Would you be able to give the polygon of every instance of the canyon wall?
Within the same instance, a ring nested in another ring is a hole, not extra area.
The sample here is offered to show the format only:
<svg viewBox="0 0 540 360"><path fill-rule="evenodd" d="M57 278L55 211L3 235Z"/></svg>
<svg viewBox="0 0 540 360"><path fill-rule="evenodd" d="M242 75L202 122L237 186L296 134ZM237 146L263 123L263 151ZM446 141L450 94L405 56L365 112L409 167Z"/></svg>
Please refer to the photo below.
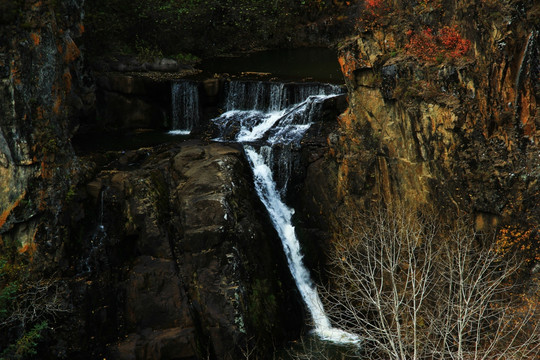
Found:
<svg viewBox="0 0 540 360"><path fill-rule="evenodd" d="M68 295L73 302L72 322L61 323L56 330L59 338L70 339L67 353L73 358L90 358L137 359L184 359L207 358L232 359L253 348L262 353L287 339L295 338L301 326L301 307L277 237L260 202L252 191L252 179L241 148L218 144L205 145L198 140L119 153L111 152L80 159L100 170L88 181L82 182L67 205L70 215L70 228L80 230L65 246L70 288Z"/></svg>
<svg viewBox="0 0 540 360"><path fill-rule="evenodd" d="M535 232L539 223L540 131L539 98L540 62L538 5L533 2L518 2L504 5L491 2L464 2L457 5L448 1L433 1L417 4L393 3L383 10L366 6L365 15L370 24L359 22L359 34L350 38L341 45L339 58L349 91L349 109L339 118L339 129L328 137L330 150L326 158L311 167L304 198L307 204L318 203L311 215L320 218L319 212L334 214L337 208L349 209L368 209L376 202L411 204L434 208L443 215L463 214L474 220L477 231L488 231L502 225L512 224ZM460 42L468 51L458 55L456 48L445 47L445 31L453 34L455 43ZM319 183L327 183L328 173L336 180L327 192L319 191ZM341 219L337 216L334 222L339 229ZM314 205L304 207L308 214Z"/></svg>
<svg viewBox="0 0 540 360"><path fill-rule="evenodd" d="M32 254L38 246L43 246L44 263L55 259L55 253L61 246L62 229L60 216L65 197L72 183L72 179L77 167L70 141L77 125L77 118L93 100L91 88L87 87L81 67L80 50L75 41L85 29L82 24L83 2L75 0L58 2L29 2L15 1L5 5L0 47L1 91L0 110L1 116L0 125L0 238L4 247ZM35 238L46 239L38 245Z"/></svg>
<svg viewBox="0 0 540 360"><path fill-rule="evenodd" d="M110 152L92 157L77 157L70 141L85 118L95 119L95 84L86 72L78 39L83 31L83 0L46 1L1 3L0 89L0 266L2 298L0 356L31 356L35 350L41 359L87 359L91 358L150 359L236 358L256 347L262 353L297 335L301 328L302 309L276 235L260 202L251 191L251 178L242 150L220 145L194 144L171 148L145 149L126 153ZM159 116L147 114L145 121L161 122ZM35 344L21 348L30 335ZM37 316L27 316L33 310Z"/></svg>

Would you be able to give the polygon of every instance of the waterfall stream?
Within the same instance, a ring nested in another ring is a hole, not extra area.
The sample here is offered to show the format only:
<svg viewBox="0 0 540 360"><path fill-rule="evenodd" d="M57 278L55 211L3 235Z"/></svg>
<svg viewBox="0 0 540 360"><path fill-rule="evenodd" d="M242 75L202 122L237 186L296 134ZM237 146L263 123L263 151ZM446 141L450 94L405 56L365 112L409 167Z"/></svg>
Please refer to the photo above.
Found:
<svg viewBox="0 0 540 360"><path fill-rule="evenodd" d="M196 82L188 81L178 81L171 84L171 104L172 114L171 134L182 135L186 135L190 134L194 127L198 126L199 118L199 104L198 85Z"/></svg>
<svg viewBox="0 0 540 360"><path fill-rule="evenodd" d="M281 149L297 145L316 117L324 101L341 93L341 89L336 86L316 84L298 85L294 88L287 88L284 84L270 83L247 83L237 82L230 84L225 104L228 111L212 121L220 128L221 135L215 140L225 140L233 131L237 131L233 139L244 145L245 152L253 171L256 191L267 210L274 226L281 240L291 273L304 302L312 317L315 333L322 339L338 343L357 344L361 341L358 336L333 327L326 315L316 287L303 263L301 250L292 221L293 210L286 205L283 200L287 183L288 175L273 174L273 160L286 164L278 164L277 168L291 171L286 159L275 159L274 146L278 145ZM280 157L290 155L291 151L280 151ZM276 181L278 177L285 178L278 186Z"/></svg>

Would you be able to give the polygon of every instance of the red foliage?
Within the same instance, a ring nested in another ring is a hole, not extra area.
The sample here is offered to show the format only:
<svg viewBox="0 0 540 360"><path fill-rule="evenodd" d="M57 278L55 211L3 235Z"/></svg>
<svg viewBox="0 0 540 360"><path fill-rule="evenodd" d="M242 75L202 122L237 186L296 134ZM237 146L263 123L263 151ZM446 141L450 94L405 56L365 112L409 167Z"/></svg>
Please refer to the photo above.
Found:
<svg viewBox="0 0 540 360"><path fill-rule="evenodd" d="M383 2L383 0L366 0L366 6L369 8L374 8L381 7Z"/></svg>
<svg viewBox="0 0 540 360"><path fill-rule="evenodd" d="M367 0L365 1L366 9L371 15L379 17L382 16L391 11L391 6L388 0Z"/></svg>
<svg viewBox="0 0 540 360"><path fill-rule="evenodd" d="M373 28L379 26L383 18L392 12L392 8L390 0L365 0L365 7L359 20L361 24L362 23L369 28Z"/></svg>
<svg viewBox="0 0 540 360"><path fill-rule="evenodd" d="M465 55L470 50L470 41L462 38L458 31L456 26L451 27L445 26L435 34L431 28L427 28L420 33L415 33L411 30L407 31L407 35L409 38L409 42L406 46L406 50L411 54L423 61L432 62L446 58L456 59Z"/></svg>
<svg viewBox="0 0 540 360"><path fill-rule="evenodd" d="M470 47L470 41L462 38L458 31L456 26L452 27L444 26L439 32L439 37L440 41L444 47L448 52L448 56L455 58L461 57L467 53Z"/></svg>
<svg viewBox="0 0 540 360"><path fill-rule="evenodd" d="M434 61L436 58L439 51L436 42L436 38L433 33L431 28L427 28L417 35L410 31L406 33L410 36L409 43L405 46L408 52L416 57L425 61Z"/></svg>

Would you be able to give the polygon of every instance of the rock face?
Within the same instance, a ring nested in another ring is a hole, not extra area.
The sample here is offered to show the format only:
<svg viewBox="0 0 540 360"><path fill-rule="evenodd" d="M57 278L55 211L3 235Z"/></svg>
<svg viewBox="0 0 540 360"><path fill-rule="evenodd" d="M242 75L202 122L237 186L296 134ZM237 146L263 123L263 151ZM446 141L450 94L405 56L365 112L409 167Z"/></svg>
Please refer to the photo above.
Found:
<svg viewBox="0 0 540 360"><path fill-rule="evenodd" d="M74 285L81 297L76 308L87 310L78 315L87 338L92 340L81 349L72 349L75 358L92 348L94 356L106 356L115 359L145 359L238 358L242 349L256 344L260 352L296 334L301 322L301 308L277 237L262 206L252 191L250 173L240 148L216 144L185 143L180 146L167 147L154 151L149 149L128 152L89 182L85 189L79 191L73 206L78 207L84 198L98 206L94 224L85 225L85 220L72 219L73 227L96 229L80 244L66 251L74 256L72 266L85 281Z"/></svg>
<svg viewBox="0 0 540 360"><path fill-rule="evenodd" d="M383 200L387 203L411 203L433 205L443 213L464 212L474 219L478 230L484 231L506 224L517 224L521 227L534 230L539 223L540 115L538 111L540 70L539 30L537 21L531 20L538 11L538 6L529 2L522 8L492 4L501 13L486 20L492 8L471 4L455 8L443 1L441 9L435 7L418 17L414 9L400 9L399 17L388 14L386 19L375 21L341 47L340 63L349 89L349 109L341 116L339 130L329 136L330 152L326 158L314 164L309 171L310 175L321 180L310 179L304 199L305 203L316 202L305 208L331 213L341 204L348 203L360 208L369 208L372 200ZM441 32L455 25L463 44L470 44L470 51L461 57L445 58ZM432 49L440 49L441 60L426 60L418 57L414 51L419 41L416 33L432 40ZM329 195L318 196L323 193L316 184L324 184L327 171L337 180ZM461 20L465 13L474 13L474 20L467 23ZM503 17L522 19L504 23Z"/></svg>
<svg viewBox="0 0 540 360"><path fill-rule="evenodd" d="M170 81L165 75L155 78L147 74L129 75L118 73L100 73L96 75L98 117L82 124L84 132L109 131L119 130L124 131L137 128L154 129L164 129L170 127L171 86ZM168 74L177 77L183 74Z"/></svg>
<svg viewBox="0 0 540 360"><path fill-rule="evenodd" d="M74 40L85 30L81 23L83 1L72 0L52 2L28 2L14 1L4 6L0 35L0 198L0 242L7 248L30 253L43 244L44 253L58 249L61 244L58 212L62 210L62 203L69 188L76 165L71 146L70 139L76 127L74 119L87 109L92 101L92 88L86 86L83 73L80 69L80 51ZM35 238L47 239L50 248L45 249L45 241L36 245Z"/></svg>

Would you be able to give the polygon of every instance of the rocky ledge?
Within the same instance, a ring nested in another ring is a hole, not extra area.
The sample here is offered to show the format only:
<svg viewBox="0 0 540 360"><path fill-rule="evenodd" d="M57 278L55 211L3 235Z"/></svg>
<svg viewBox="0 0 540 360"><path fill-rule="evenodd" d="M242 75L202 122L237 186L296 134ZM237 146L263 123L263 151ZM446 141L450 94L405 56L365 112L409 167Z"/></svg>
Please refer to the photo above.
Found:
<svg viewBox="0 0 540 360"><path fill-rule="evenodd" d="M188 142L151 149L142 149L129 152L94 155L92 160L104 168L92 180L79 187L71 202L71 227L81 229L81 239L66 246L66 258L71 259L67 272L76 272L72 285L75 308L82 309L74 323L63 330L76 334L78 339L82 330L89 342L69 351L80 359L89 349L96 356L118 359L182 359L214 357L221 358L235 358L244 347L256 345L261 350L296 334L301 324L301 309L276 235L261 204L252 189L249 168L245 162L241 148L220 144L205 145L199 142Z"/></svg>

